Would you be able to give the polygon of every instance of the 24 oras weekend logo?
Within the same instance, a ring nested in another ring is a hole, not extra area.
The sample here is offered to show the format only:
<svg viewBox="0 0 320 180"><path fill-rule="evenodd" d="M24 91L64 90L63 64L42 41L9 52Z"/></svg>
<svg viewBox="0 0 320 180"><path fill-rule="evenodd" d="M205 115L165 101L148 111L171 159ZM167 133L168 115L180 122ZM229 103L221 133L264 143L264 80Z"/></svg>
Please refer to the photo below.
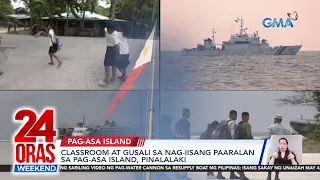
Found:
<svg viewBox="0 0 320 180"><path fill-rule="evenodd" d="M24 173L28 174L37 173L37 174L42 173L58 173L58 165L56 162L56 157L54 153L55 149L55 139L57 135L57 132L55 128L55 108L49 107L44 109L41 113L37 113L37 111L31 108L27 107L18 109L13 115L13 121L22 125L17 132L13 135L14 149L14 162L13 173L18 174Z"/></svg>
<svg viewBox="0 0 320 180"><path fill-rule="evenodd" d="M299 16L297 11L292 12L294 13L287 13L288 18L272 18L268 17L263 19L262 24L265 28L272 28L276 27L279 28L294 27L294 21L297 21Z"/></svg>

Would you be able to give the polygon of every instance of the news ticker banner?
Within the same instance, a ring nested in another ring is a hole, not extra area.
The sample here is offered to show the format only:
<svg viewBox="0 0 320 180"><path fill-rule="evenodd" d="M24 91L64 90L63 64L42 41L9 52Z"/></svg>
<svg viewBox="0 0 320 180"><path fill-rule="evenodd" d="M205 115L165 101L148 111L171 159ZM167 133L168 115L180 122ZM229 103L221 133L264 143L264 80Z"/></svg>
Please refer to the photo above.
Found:
<svg viewBox="0 0 320 180"><path fill-rule="evenodd" d="M75 165L84 163L90 165L151 165L184 165L186 164L191 165L204 164L202 165L223 164L242 164L245 162L250 165L257 165L261 164L260 160L262 156L262 152L266 140L252 140L254 141L240 140L235 141L229 140L214 141L186 140L147 140L143 137L65 137L60 141L56 141L60 146L56 145L56 149L55 153L56 159L56 164L63 165Z"/></svg>
<svg viewBox="0 0 320 180"><path fill-rule="evenodd" d="M268 145L267 140L219 140L215 141L209 140L148 140L144 137L98 137L92 136L72 137L65 137L61 140L58 140L51 144L38 142L36 143L15 143L15 154L14 159L15 165L13 169L13 173L39 173L41 172L46 173L50 172L55 173L59 172L59 166L68 165L72 166L85 164L89 167L99 165L147 165L145 166L154 165L164 166L167 165L186 165L190 166L199 164L204 165L242 165L244 162L249 165L259 165L263 164L262 160L264 151Z"/></svg>
<svg viewBox="0 0 320 180"><path fill-rule="evenodd" d="M65 137L61 140L56 140L58 132L55 126L56 111L54 107L47 107L40 113L29 107L23 107L16 110L13 114L13 122L22 124L21 127L12 137L14 154L13 159L14 165L11 170L16 174L31 174L35 173L56 174L63 168L64 171L70 167L79 167L86 166L87 169L96 167L101 168L116 168L124 166L138 167L161 166L165 168L171 166L196 166L200 164L203 166L226 165L226 166L247 164L248 165L265 165L267 161L265 156L270 157L269 154L265 155L265 150L274 148L268 152L271 152L278 148L279 139L270 140L168 140L148 140L144 137L112 137L108 136L102 137L89 136L71 137ZM291 144L297 140L290 140ZM149 171L144 168L143 171Z"/></svg>
<svg viewBox="0 0 320 180"><path fill-rule="evenodd" d="M61 140L56 140L54 144L37 142L38 143L16 144L15 149L15 162L14 172L59 172L59 166L68 165L75 166L84 164L90 167L98 165L116 165L120 166L125 165L157 165L161 166L170 165L176 166L181 165L195 166L199 164L204 165L241 165L245 163L248 165L266 165L266 162L263 161L265 152L271 145L267 139L261 140L168 140L148 140L144 137L115 137L107 136L103 137L93 136L87 136L77 137L72 136L65 137Z"/></svg>
<svg viewBox="0 0 320 180"><path fill-rule="evenodd" d="M320 172L320 165L281 165L283 166L257 165L91 165L83 164L81 165L60 165L57 172L200 172L217 171L228 172L233 171L256 172L283 171L284 172ZM10 172L14 166L10 165L0 165L0 172ZM37 165L28 165L33 166L35 170Z"/></svg>

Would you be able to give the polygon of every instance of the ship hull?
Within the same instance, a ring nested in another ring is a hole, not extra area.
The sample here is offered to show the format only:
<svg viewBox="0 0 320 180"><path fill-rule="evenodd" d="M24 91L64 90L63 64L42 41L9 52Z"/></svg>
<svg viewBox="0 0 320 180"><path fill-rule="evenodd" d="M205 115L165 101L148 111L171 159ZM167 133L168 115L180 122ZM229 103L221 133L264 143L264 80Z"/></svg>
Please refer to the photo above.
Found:
<svg viewBox="0 0 320 180"><path fill-rule="evenodd" d="M291 122L290 120L290 125L292 128L293 129L299 134L303 135L304 136L308 134L309 132L306 131L305 127L309 124L311 123L312 124L318 123L314 120L292 120Z"/></svg>
<svg viewBox="0 0 320 180"><path fill-rule="evenodd" d="M287 55L296 55L299 51L301 49L302 45L295 45L293 46L282 46L275 48L271 49L263 49L243 50L239 50L235 49L229 50L212 50L208 51L186 50L182 50L182 55L185 56L261 56L266 55L270 56Z"/></svg>

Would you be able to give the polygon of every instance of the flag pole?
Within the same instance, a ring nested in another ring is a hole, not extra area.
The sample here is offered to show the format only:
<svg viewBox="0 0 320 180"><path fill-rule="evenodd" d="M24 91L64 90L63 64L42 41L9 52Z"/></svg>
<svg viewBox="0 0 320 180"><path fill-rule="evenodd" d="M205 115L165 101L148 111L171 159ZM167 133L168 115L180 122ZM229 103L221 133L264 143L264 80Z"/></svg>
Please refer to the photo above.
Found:
<svg viewBox="0 0 320 180"><path fill-rule="evenodd" d="M156 57L154 56L156 53L155 39L157 32L156 34L156 30L157 20L154 27L153 44L152 59L151 64L152 62L151 86L151 95L150 103L149 116L148 129L149 129L148 133L148 137L147 139L151 140L153 137L153 133L154 115L154 93L155 75L155 65ZM148 171L146 173L146 180L151 180L151 173L152 172Z"/></svg>

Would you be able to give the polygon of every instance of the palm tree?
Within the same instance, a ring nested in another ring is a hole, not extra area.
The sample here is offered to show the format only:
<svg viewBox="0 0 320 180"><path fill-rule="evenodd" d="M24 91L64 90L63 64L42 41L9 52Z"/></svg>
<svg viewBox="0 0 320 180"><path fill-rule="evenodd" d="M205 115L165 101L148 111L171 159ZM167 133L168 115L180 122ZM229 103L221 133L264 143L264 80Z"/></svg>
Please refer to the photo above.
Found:
<svg viewBox="0 0 320 180"><path fill-rule="evenodd" d="M79 10L79 5L77 0L64 0L64 1L66 8L67 12L66 27L66 34L64 35L68 35L69 22L69 18L70 12L74 17L78 17L77 13Z"/></svg>
<svg viewBox="0 0 320 180"><path fill-rule="evenodd" d="M118 1L114 0L110 0L111 5L110 9L111 13L110 11L111 19L113 22L115 18L116 6L116 2Z"/></svg>

